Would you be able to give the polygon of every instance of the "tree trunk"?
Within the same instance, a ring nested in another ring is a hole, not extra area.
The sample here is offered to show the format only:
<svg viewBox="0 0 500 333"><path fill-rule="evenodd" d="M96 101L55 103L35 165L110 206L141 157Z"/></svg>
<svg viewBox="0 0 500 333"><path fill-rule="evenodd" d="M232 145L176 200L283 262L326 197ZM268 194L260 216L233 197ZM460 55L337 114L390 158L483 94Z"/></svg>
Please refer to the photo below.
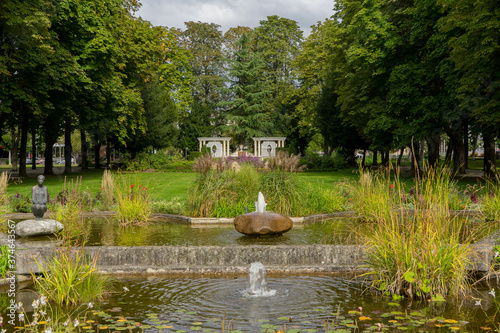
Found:
<svg viewBox="0 0 500 333"><path fill-rule="evenodd" d="M36 168L36 153L37 155L36 146L36 124L35 119L32 120L31 129L31 142L32 148L31 152L32 158L32 169L35 170Z"/></svg>
<svg viewBox="0 0 500 333"><path fill-rule="evenodd" d="M85 130L81 129L80 131L81 137L81 169L86 170L88 169L88 148L86 139L86 135Z"/></svg>
<svg viewBox="0 0 500 333"><path fill-rule="evenodd" d="M97 169L101 168L100 159L100 153L101 143L98 139L95 145L94 144L95 160L95 168Z"/></svg>
<svg viewBox="0 0 500 333"><path fill-rule="evenodd" d="M378 166L378 150L374 150L373 153L373 159L372 166Z"/></svg>
<svg viewBox="0 0 500 333"><path fill-rule="evenodd" d="M390 155L390 151L381 151L382 159L382 165L386 166L387 165L389 164Z"/></svg>
<svg viewBox="0 0 500 333"><path fill-rule="evenodd" d="M445 166L449 165L452 157L453 149L451 139L448 144L445 156L444 164Z"/></svg>
<svg viewBox="0 0 500 333"><path fill-rule="evenodd" d="M108 168L110 167L111 163L111 153L110 142L111 141L107 140L106 149L106 159Z"/></svg>
<svg viewBox="0 0 500 333"><path fill-rule="evenodd" d="M472 143L472 151L471 156L474 161L475 159L476 151L477 149L478 135L474 135Z"/></svg>
<svg viewBox="0 0 500 333"><path fill-rule="evenodd" d="M493 134L487 133L487 134L483 132L484 154L484 164L483 166L484 176L490 178L496 176L496 167L495 144L495 139Z"/></svg>
<svg viewBox="0 0 500 333"><path fill-rule="evenodd" d="M19 177L27 177L26 163L27 143L27 139L29 127L28 120L28 116L27 114L23 112L21 122L21 142L19 156L20 154L19 169Z"/></svg>
<svg viewBox="0 0 500 333"><path fill-rule="evenodd" d="M455 135L450 135L450 141L452 142L453 152L453 172L459 174L465 174L466 171L465 166L466 153L465 152L465 147L461 133L455 133Z"/></svg>
<svg viewBox="0 0 500 333"><path fill-rule="evenodd" d="M45 131L45 148L44 157L45 161L44 170L44 174L53 174L53 146L56 140L55 136L51 134L51 130L46 128Z"/></svg>
<svg viewBox="0 0 500 333"><path fill-rule="evenodd" d="M72 128L71 119L69 116L65 121L65 145L64 150L65 166L64 173L71 173L72 169L71 163L72 161L72 151L71 136Z"/></svg>
<svg viewBox="0 0 500 333"><path fill-rule="evenodd" d="M438 166L440 157L439 152L441 136L440 133L434 133L434 134L426 138L427 145L428 149L428 161L429 165L431 168L435 168Z"/></svg>
<svg viewBox="0 0 500 333"><path fill-rule="evenodd" d="M399 167L401 165L402 157L403 157L405 148L401 148L400 151L400 153L397 160L397 166Z"/></svg>
<svg viewBox="0 0 500 333"><path fill-rule="evenodd" d="M363 150L363 154L362 161L361 165L363 169L365 167L366 155L366 150L367 149Z"/></svg>
<svg viewBox="0 0 500 333"><path fill-rule="evenodd" d="M12 145L12 171L18 171L18 153L19 135L19 130L16 130L16 127L13 126L11 129Z"/></svg>

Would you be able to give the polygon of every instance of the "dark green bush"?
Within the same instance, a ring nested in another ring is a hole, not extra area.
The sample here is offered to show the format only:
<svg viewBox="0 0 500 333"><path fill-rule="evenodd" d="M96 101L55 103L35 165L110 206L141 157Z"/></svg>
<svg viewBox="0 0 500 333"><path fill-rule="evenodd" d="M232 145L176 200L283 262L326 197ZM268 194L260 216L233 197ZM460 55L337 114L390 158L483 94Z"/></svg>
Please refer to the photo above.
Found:
<svg viewBox="0 0 500 333"><path fill-rule="evenodd" d="M159 152L154 154L143 152L138 154L135 159L125 159L124 161L125 169L129 171L143 171L148 170L178 172L188 172L192 171L192 161L188 161L179 153L175 151L167 150L164 152ZM195 152L191 153L191 155Z"/></svg>

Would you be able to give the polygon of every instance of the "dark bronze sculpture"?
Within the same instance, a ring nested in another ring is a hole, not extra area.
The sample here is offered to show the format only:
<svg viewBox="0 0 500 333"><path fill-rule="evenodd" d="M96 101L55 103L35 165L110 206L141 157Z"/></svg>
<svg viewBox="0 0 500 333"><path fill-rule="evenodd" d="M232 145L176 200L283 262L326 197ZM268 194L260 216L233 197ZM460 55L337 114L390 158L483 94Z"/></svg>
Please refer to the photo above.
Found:
<svg viewBox="0 0 500 333"><path fill-rule="evenodd" d="M32 191L32 203L31 209L36 219L42 219L44 214L47 210L48 192L47 187L43 185L43 183L45 178L42 174L37 177L38 185L33 186Z"/></svg>

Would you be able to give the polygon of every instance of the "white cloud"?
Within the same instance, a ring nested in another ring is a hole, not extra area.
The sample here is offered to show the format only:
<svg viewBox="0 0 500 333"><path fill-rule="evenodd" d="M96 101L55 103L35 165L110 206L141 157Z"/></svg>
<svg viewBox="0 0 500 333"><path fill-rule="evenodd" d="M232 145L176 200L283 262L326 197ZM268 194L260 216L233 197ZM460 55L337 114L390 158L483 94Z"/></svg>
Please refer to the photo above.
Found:
<svg viewBox="0 0 500 333"><path fill-rule="evenodd" d="M334 3L332 0L141 0L142 6L137 14L154 25L160 25L185 29L184 22L191 21L213 23L220 25L222 30L227 31L230 27L242 26L257 27L261 20L265 20L267 16L276 15L296 21L307 36L310 32L310 26L324 20L332 15Z"/></svg>

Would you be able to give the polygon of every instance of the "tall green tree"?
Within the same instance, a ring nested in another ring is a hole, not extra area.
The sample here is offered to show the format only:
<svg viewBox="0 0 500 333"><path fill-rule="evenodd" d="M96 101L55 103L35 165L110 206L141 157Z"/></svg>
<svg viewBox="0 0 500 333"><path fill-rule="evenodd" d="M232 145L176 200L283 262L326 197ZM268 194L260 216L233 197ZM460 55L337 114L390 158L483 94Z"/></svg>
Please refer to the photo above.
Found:
<svg viewBox="0 0 500 333"><path fill-rule="evenodd" d="M192 103L190 112L198 114L209 114L209 120L205 125L212 133L220 118L220 111L219 104L224 99L221 88L223 88L225 71L224 67L223 46L223 35L219 25L212 23L191 22L185 22L186 28L181 34L181 46L189 52L189 59L194 80L191 84L192 88ZM191 142L189 146L197 144L197 142Z"/></svg>
<svg viewBox="0 0 500 333"><path fill-rule="evenodd" d="M276 134L281 133L286 133L295 102L289 98L294 92L296 88L297 78L296 74L293 70L292 62L299 54L301 50L303 38L303 32L301 31L297 22L293 20L274 15L268 16L266 20L261 20L259 26L255 28L256 51L262 54L264 65L262 69L262 74L265 80L269 82L273 101L271 106Z"/></svg>
<svg viewBox="0 0 500 333"><path fill-rule="evenodd" d="M469 113L475 122L481 127L485 150L484 163L484 170L486 175L490 175L496 166L494 139L500 136L500 19L500 2L492 0L460 0L454 1L440 0L437 2L447 10L448 14L440 19L440 28L445 33L449 33L455 35L447 43L451 49L450 58L461 74L457 81L456 94L460 109Z"/></svg>
<svg viewBox="0 0 500 333"><path fill-rule="evenodd" d="M235 52L234 59L231 63L231 67L229 71L231 100L221 104L228 109L224 112L224 125L221 126L221 131L228 133L234 137L236 142L240 145L249 144L251 137L264 135L270 133L271 126L269 109L265 107L269 105L270 91L268 86L261 75L262 61L260 54L251 52L249 45L250 37L244 33L237 43L239 49Z"/></svg>

